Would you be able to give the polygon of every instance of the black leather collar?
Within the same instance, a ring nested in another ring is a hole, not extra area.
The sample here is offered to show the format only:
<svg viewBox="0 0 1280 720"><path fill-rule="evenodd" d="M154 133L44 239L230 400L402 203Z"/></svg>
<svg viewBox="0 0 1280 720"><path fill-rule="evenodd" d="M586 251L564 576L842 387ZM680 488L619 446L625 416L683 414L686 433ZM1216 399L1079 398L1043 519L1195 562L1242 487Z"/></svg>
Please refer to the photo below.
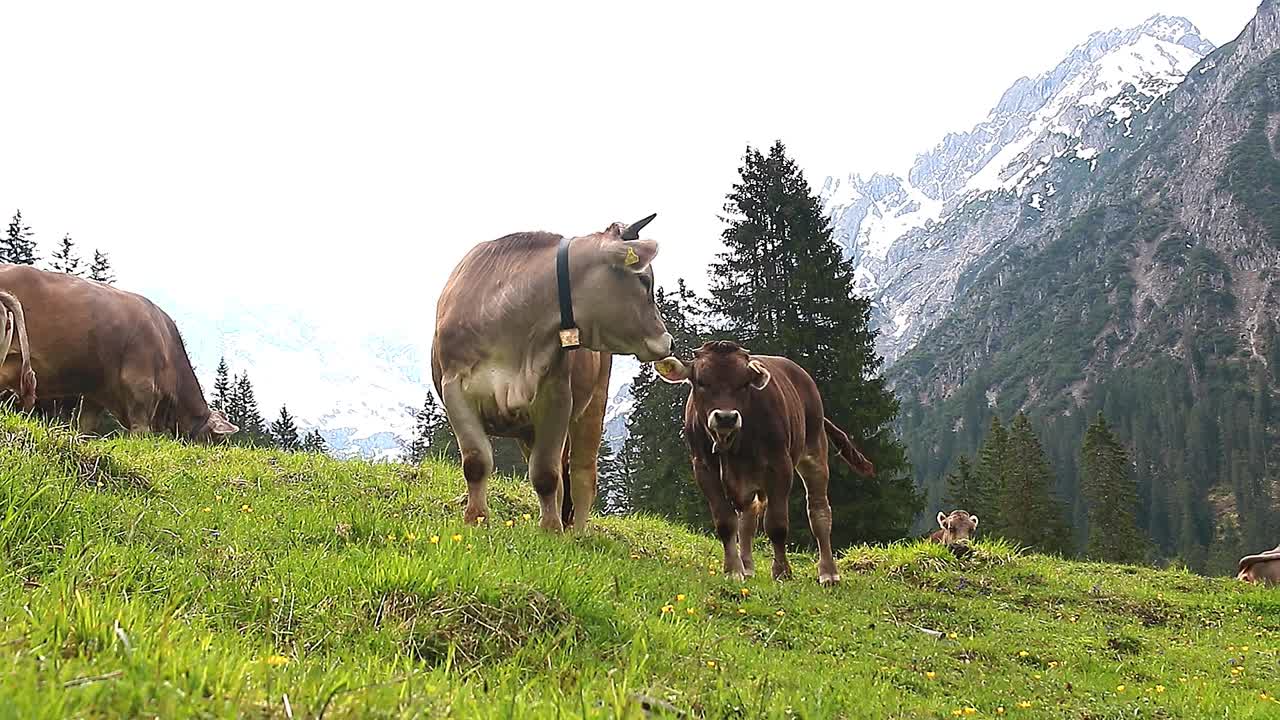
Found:
<svg viewBox="0 0 1280 720"><path fill-rule="evenodd" d="M562 349L569 350L580 348L580 333L574 318L572 302L572 293L569 269L569 249L572 239L568 237L562 237L559 244L556 261L556 268L559 306L561 319L560 342Z"/></svg>

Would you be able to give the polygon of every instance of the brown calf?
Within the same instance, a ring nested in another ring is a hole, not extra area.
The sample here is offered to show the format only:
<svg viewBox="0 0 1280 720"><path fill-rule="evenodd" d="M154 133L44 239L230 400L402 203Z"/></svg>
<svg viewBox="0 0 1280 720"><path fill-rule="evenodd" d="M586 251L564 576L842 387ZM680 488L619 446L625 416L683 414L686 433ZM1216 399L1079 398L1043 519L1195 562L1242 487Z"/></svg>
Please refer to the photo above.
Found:
<svg viewBox="0 0 1280 720"><path fill-rule="evenodd" d="M736 579L754 574L752 541L761 512L774 550L773 577L780 580L792 575L785 549L789 529L788 496L797 471L806 488L810 526L819 548L818 579L824 585L841 581L831 551L831 510L827 492L829 480L828 441L834 442L840 457L862 476L874 475L874 467L856 448L845 433L824 417L823 400L811 376L795 363L783 357L755 356L731 341L704 343L689 363L671 357L654 364L658 374L670 383L690 383L684 423L695 477L708 500L715 528L724 548L724 573Z"/></svg>
<svg viewBox="0 0 1280 720"><path fill-rule="evenodd" d="M939 511L937 518L940 529L933 532L928 539L932 542L940 543L951 547L969 544L978 525L978 517L963 510L955 510L948 514Z"/></svg>

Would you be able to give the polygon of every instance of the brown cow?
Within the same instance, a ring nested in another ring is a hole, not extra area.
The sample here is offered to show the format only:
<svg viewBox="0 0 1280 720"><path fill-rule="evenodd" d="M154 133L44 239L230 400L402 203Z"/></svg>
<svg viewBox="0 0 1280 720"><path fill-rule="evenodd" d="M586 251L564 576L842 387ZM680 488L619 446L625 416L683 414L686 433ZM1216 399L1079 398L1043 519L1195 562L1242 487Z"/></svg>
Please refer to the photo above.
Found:
<svg viewBox="0 0 1280 720"><path fill-rule="evenodd" d="M220 413L209 409L177 329L169 316L145 298L104 284L62 273L42 271L28 266L0 264L0 288L17 297L28 311L27 329L30 340L31 365L39 379L41 401L84 397L79 426L83 429L94 429L103 409L110 411L132 433L163 431L181 438L205 441L220 439L239 430ZM22 369L11 359L0 366L0 386L11 386Z"/></svg>
<svg viewBox="0 0 1280 720"><path fill-rule="evenodd" d="M602 232L562 240L556 233L517 233L477 245L456 267L439 298L432 354L433 381L459 444L469 497L463 519L471 524L488 515L485 485L494 465L490 436L514 437L521 442L541 508L540 526L551 531L563 530L565 517L571 517L575 530L584 528L596 493L597 455L602 434L612 353L633 355L645 362L669 355L672 341L656 309L651 263L658 251L657 242L638 239L638 232L652 217L627 226L615 222ZM560 304L561 257L566 260L568 319ZM567 456L569 499L565 500L563 468ZM577 335L581 349L564 349Z"/></svg>
<svg viewBox="0 0 1280 720"><path fill-rule="evenodd" d="M1243 557L1239 562L1238 580L1270 586L1280 585L1280 544L1275 549L1258 554Z"/></svg>
<svg viewBox="0 0 1280 720"><path fill-rule="evenodd" d="M937 518L940 529L933 532L929 537L929 541L943 544L949 547L955 547L969 544L978 525L978 517L963 510L955 510L948 514L939 511Z"/></svg>
<svg viewBox="0 0 1280 720"><path fill-rule="evenodd" d="M4 365L12 348L18 356L18 370L15 383L6 383L0 374L0 390L8 388L17 394L21 407L25 410L30 410L34 407L36 398L36 377L31 367L30 356L30 348L27 335L25 316L21 303L11 294L0 290L0 368ZM17 339L17 347L13 345L13 339Z"/></svg>
<svg viewBox="0 0 1280 720"><path fill-rule="evenodd" d="M854 446L845 433L824 416L823 402L815 382L807 372L785 357L753 356L734 342L718 341L703 344L690 363L671 357L654 364L656 371L668 382L692 385L686 405L684 433L690 449L694 475L707 498L717 534L724 546L724 572L735 579L754 574L752 541L761 511L774 549L773 577L778 580L792 575L785 548L789 528L788 497L795 473L799 473L806 489L810 527L819 546L818 579L824 585L841 581L831 551L831 511L828 495L828 440L834 443L841 458L862 476L874 475L874 467Z"/></svg>

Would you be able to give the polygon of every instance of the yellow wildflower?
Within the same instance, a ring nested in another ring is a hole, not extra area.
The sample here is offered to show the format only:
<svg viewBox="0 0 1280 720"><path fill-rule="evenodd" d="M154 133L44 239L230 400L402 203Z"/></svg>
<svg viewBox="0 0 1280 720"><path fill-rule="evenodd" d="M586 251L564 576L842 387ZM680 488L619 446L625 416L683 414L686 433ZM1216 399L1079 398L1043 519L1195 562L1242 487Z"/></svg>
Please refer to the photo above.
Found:
<svg viewBox="0 0 1280 720"><path fill-rule="evenodd" d="M1118 693L1122 693L1126 691L1126 686L1122 684L1117 686L1116 690Z"/></svg>
<svg viewBox="0 0 1280 720"><path fill-rule="evenodd" d="M958 637L957 633L952 632L948 634L948 638L954 640Z"/></svg>
<svg viewBox="0 0 1280 720"><path fill-rule="evenodd" d="M784 610L779 609L781 610L775 611L775 615L779 617L783 617L785 614Z"/></svg>
<svg viewBox="0 0 1280 720"><path fill-rule="evenodd" d="M696 612L694 608L691 607L686 609L687 614L691 616L696 614Z"/></svg>
<svg viewBox="0 0 1280 720"><path fill-rule="evenodd" d="M1166 690L1165 686L1161 685L1157 685L1154 689L1156 693L1164 693Z"/></svg>
<svg viewBox="0 0 1280 720"><path fill-rule="evenodd" d="M463 536L460 534L454 534L451 539L455 542L460 542L463 540Z"/></svg>
<svg viewBox="0 0 1280 720"><path fill-rule="evenodd" d="M289 662L289 658L278 655L272 655L265 658L264 662L269 665L275 667L283 666Z"/></svg>
<svg viewBox="0 0 1280 720"><path fill-rule="evenodd" d="M973 715L977 713L976 708L972 707L965 707L963 713L965 715Z"/></svg>
<svg viewBox="0 0 1280 720"><path fill-rule="evenodd" d="M741 608L740 608L737 610L738 614L742 614L745 615L747 611L745 609Z"/></svg>
<svg viewBox="0 0 1280 720"><path fill-rule="evenodd" d="M436 535L432 535L430 538L430 543L433 544L438 544L440 540L440 536Z"/></svg>
<svg viewBox="0 0 1280 720"><path fill-rule="evenodd" d="M505 523L506 527L513 527L514 525L514 521L509 519Z"/></svg>
<svg viewBox="0 0 1280 720"><path fill-rule="evenodd" d="M1029 654L1027 651L1023 650L1024 651L1019 651L1018 656L1022 658L1025 658L1029 656Z"/></svg>
<svg viewBox="0 0 1280 720"><path fill-rule="evenodd" d="M1242 646L1240 649L1241 652L1248 652L1250 648L1246 645L1247 646Z"/></svg>
<svg viewBox="0 0 1280 720"><path fill-rule="evenodd" d="M1054 668L1058 667L1059 663L1056 661L1052 661L1048 663L1049 668L1053 669Z"/></svg>
<svg viewBox="0 0 1280 720"><path fill-rule="evenodd" d="M208 513L211 512L211 508L209 507L204 507L203 509L202 507L202 512Z"/></svg>
<svg viewBox="0 0 1280 720"><path fill-rule="evenodd" d="M1022 709L1027 709L1032 707L1033 703L1029 701L1022 701L1018 703L1018 707Z"/></svg>
<svg viewBox="0 0 1280 720"><path fill-rule="evenodd" d="M661 610L663 614L674 613L674 606L668 604L663 606L662 606Z"/></svg>
<svg viewBox="0 0 1280 720"><path fill-rule="evenodd" d="M749 589L745 587L744 587L740 589L740 593L743 598L748 597L750 593Z"/></svg>
<svg viewBox="0 0 1280 720"><path fill-rule="evenodd" d="M707 661L707 667L712 669L716 668L717 665L715 661Z"/></svg>
<svg viewBox="0 0 1280 720"><path fill-rule="evenodd" d="M926 678L931 679L931 680L936 678L936 672L932 671L926 671L925 674Z"/></svg>
<svg viewBox="0 0 1280 720"><path fill-rule="evenodd" d="M242 504L241 510L246 513L251 513L252 509L250 505L246 504Z"/></svg>
<svg viewBox="0 0 1280 720"><path fill-rule="evenodd" d="M962 714L962 710L960 709L956 709L952 711L952 715L957 717L961 715Z"/></svg>
<svg viewBox="0 0 1280 720"><path fill-rule="evenodd" d="M396 538L394 534L388 534L386 538L388 542L394 542Z"/></svg>
<svg viewBox="0 0 1280 720"><path fill-rule="evenodd" d="M1034 679L1039 680L1042 678L1041 674L1034 674L1033 677Z"/></svg>
<svg viewBox="0 0 1280 720"><path fill-rule="evenodd" d="M1000 706L996 708L996 713L997 715L1001 715L1005 714L1005 708L1002 706Z"/></svg>
<svg viewBox="0 0 1280 720"><path fill-rule="evenodd" d="M676 598L677 602L683 602L686 598L685 594L677 594Z"/></svg>
<svg viewBox="0 0 1280 720"><path fill-rule="evenodd" d="M526 521L530 521L531 519L531 515L527 513L526 513L522 515L522 519Z"/></svg>

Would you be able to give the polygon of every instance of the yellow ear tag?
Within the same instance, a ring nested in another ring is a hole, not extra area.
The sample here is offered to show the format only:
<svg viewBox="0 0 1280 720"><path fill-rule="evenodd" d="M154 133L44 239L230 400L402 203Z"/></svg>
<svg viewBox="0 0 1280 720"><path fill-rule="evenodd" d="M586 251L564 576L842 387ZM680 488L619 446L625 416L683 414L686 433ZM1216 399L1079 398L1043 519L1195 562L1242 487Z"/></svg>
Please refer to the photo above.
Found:
<svg viewBox="0 0 1280 720"><path fill-rule="evenodd" d="M624 260L624 265L629 266L637 264L640 260L633 247L627 247L627 254Z"/></svg>
<svg viewBox="0 0 1280 720"><path fill-rule="evenodd" d="M655 363L655 368L659 374L665 375L674 370L674 363L668 359L664 359Z"/></svg>

